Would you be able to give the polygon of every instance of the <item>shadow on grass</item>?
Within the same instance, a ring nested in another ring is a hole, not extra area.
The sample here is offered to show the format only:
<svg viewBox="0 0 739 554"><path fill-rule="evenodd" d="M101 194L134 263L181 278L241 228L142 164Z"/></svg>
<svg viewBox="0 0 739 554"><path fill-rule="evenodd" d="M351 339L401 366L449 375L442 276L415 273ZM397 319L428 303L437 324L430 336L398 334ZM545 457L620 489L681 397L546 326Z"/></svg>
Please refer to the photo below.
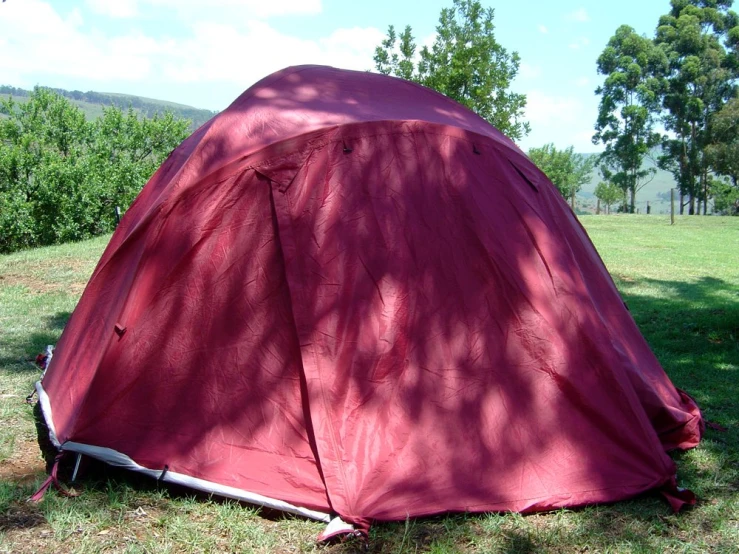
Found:
<svg viewBox="0 0 739 554"><path fill-rule="evenodd" d="M708 420L713 420L726 427L735 427L739 421L739 287L721 279L705 277L693 282L646 279L626 279L615 276L616 282L640 329L675 385L695 397Z"/></svg>
<svg viewBox="0 0 739 554"><path fill-rule="evenodd" d="M48 345L55 345L59 338L67 322L71 316L71 312L63 311L46 317L34 327L34 332L19 337L9 345L10 354L0 358L0 368L7 368L8 372L20 373L39 371L38 367L33 363L37 354L43 353Z"/></svg>

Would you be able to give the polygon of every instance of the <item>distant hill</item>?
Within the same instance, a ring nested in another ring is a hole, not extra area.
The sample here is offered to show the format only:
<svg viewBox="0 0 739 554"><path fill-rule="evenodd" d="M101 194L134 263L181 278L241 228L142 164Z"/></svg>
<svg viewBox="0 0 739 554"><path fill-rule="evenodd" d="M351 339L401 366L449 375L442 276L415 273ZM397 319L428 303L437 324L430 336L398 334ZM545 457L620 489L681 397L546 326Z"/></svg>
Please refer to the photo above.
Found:
<svg viewBox="0 0 739 554"><path fill-rule="evenodd" d="M649 202L652 214L669 213L670 209L670 189L677 186L671 173L661 169L656 166L656 160L661 153L658 148L650 158L645 158L643 168L657 167L657 173L652 180L636 193L636 208L642 213L646 213L647 201ZM598 170L591 174L589 182L583 186L577 196L585 211L595 211L596 201L594 194L595 187L602 179ZM598 154L582 154L587 157Z"/></svg>
<svg viewBox="0 0 739 554"><path fill-rule="evenodd" d="M91 91L85 92L46 87L70 100L74 104L80 108L88 119L95 119L101 115L103 107L112 106L126 111L129 107L148 118L156 114L162 114L168 111L180 118L191 120L191 131L196 129L218 113L210 111L176 103L130 95L114 93L106 93ZM0 96L5 97L10 96L16 101L22 102L30 96L31 91L10 86L0 85Z"/></svg>

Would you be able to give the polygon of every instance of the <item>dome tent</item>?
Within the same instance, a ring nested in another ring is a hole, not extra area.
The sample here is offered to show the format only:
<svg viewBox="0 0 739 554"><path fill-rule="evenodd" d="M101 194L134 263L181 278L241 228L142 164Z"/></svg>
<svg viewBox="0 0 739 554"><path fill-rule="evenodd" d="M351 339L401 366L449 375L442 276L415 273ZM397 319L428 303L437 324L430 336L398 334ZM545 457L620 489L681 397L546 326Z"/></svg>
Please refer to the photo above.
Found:
<svg viewBox="0 0 739 554"><path fill-rule="evenodd" d="M59 341L53 360L36 390L55 446L195 488L323 520L338 517L365 533L373 520L393 520L452 511L533 511L619 500L653 489L675 491L675 467L666 450L696 446L704 426L697 405L671 383L638 330L585 231L552 184L511 141L466 108L422 86L386 76L303 65L280 71L257 83L185 141L164 162L129 209L109 243Z"/></svg>

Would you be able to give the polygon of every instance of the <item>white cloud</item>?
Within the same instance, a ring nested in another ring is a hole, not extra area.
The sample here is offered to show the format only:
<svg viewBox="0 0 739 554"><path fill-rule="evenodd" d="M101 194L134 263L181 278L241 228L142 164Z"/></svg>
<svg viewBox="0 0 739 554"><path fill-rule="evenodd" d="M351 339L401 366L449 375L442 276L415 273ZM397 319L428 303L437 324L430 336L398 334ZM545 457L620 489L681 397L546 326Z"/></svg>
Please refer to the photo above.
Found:
<svg viewBox="0 0 739 554"><path fill-rule="evenodd" d="M568 45L570 49L579 50L577 49L583 48L589 45L590 44L590 40L586 37L578 37L576 40Z"/></svg>
<svg viewBox="0 0 739 554"><path fill-rule="evenodd" d="M434 31L418 43L417 52L419 52L424 46L431 50L438 37L438 33Z"/></svg>
<svg viewBox="0 0 739 554"><path fill-rule="evenodd" d="M137 0L86 0L87 6L94 12L98 14L114 18L132 18L139 14Z"/></svg>
<svg viewBox="0 0 739 554"><path fill-rule="evenodd" d="M527 92L526 119L531 122L533 126L537 124L566 123L570 123L576 119L581 108L580 102L575 97L564 97L552 96L537 90Z"/></svg>
<svg viewBox="0 0 739 554"><path fill-rule="evenodd" d="M106 35L82 24L81 15L76 11L67 18L62 17L49 2L38 0L5 2L0 20L0 38L3 54L0 58L0 73L10 84L27 88L37 84L64 86L56 83L81 82L80 86L108 90L135 90L143 96L160 97L158 86L187 83L203 87L207 84L214 92L197 103L202 107L221 109L237 94L261 78L286 66L304 64L322 64L357 70L371 70L373 49L383 39L383 32L371 27L339 29L326 36L312 40L302 39L280 33L265 21L254 17L244 18L238 27L230 23L203 19L184 26L184 36L152 36L127 28L116 35ZM314 0L300 3L293 1L283 2L281 9L320 8L320 1ZM258 6L256 2L237 2L233 0L215 0L207 5ZM138 0L138 8L144 10L145 3L174 4L174 0ZM184 102L188 87L180 87L179 94L165 99ZM253 55L269 47L269 56ZM182 0L182 6L196 4Z"/></svg>
<svg viewBox="0 0 739 554"><path fill-rule="evenodd" d="M525 62L522 62L519 67L519 77L526 79L534 79L540 76L542 72L541 66L533 65L529 64Z"/></svg>
<svg viewBox="0 0 739 554"><path fill-rule="evenodd" d="M579 87L584 87L589 86L591 82L589 78L587 77L580 77L575 81L575 85Z"/></svg>
<svg viewBox="0 0 739 554"><path fill-rule="evenodd" d="M166 77L179 82L206 81L216 81L236 83L245 86L274 71L287 66L307 63L332 65L349 69L370 70L373 49L382 39L383 35L378 29L370 28L338 29L328 36L315 41L300 39L281 34L264 21L249 21L243 33L230 26L213 23L202 23L195 26L193 36L183 41L173 41L167 45L161 45L161 65ZM246 64L244 53L262 50L265 44L272 45L269 56L249 58Z"/></svg>
<svg viewBox="0 0 739 554"><path fill-rule="evenodd" d="M66 22L68 25L74 28L81 27L84 23L84 19L81 12L78 8L74 8L67 19Z"/></svg>
<svg viewBox="0 0 739 554"><path fill-rule="evenodd" d="M195 21L207 19L216 19L234 24L239 18L248 16L266 18L274 16L318 14L322 12L322 0L198 0L138 0L143 3L155 7L166 8L182 19Z"/></svg>
<svg viewBox="0 0 739 554"><path fill-rule="evenodd" d="M545 25L539 24L538 27L539 32L543 34L548 34L549 30L548 29Z"/></svg>
<svg viewBox="0 0 739 554"><path fill-rule="evenodd" d="M0 74L19 76L19 84L26 86L45 83L38 81L48 75L62 75L78 77L92 77L99 80L114 79L142 79L150 72L147 58L95 32L84 34L81 30L82 21L80 13L76 10L66 19L62 18L49 4L38 0L27 0L23 2L6 3L3 7L3 16L0 20L0 34L6 41L0 61Z"/></svg>
<svg viewBox="0 0 739 554"><path fill-rule="evenodd" d="M592 144L591 140L596 113L586 102L583 98L572 96L563 96L551 95L539 90L527 90L526 120L531 123L532 133L521 142L520 146L526 150L532 147L538 147L548 143L554 143L557 148L566 148L572 145L576 152L593 152L601 149Z"/></svg>
<svg viewBox="0 0 739 554"><path fill-rule="evenodd" d="M592 138L595 133L593 125L591 125L589 129L578 131L572 135L572 143L575 147L576 152L581 153L597 152L602 151L603 147L602 145L593 143Z"/></svg>
<svg viewBox="0 0 739 554"><path fill-rule="evenodd" d="M590 18L587 12L584 8L580 8L576 10L567 14L565 17L568 21L583 22L589 22Z"/></svg>

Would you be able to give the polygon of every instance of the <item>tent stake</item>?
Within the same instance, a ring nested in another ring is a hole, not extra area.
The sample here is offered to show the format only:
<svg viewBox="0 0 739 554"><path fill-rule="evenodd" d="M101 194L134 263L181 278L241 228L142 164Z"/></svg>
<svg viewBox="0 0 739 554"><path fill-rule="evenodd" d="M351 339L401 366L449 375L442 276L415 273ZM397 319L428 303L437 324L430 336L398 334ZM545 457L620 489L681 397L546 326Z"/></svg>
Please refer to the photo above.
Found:
<svg viewBox="0 0 739 554"><path fill-rule="evenodd" d="M74 469L71 480L72 483L75 483L80 465L82 455L81 453L77 453L77 455Z"/></svg>

